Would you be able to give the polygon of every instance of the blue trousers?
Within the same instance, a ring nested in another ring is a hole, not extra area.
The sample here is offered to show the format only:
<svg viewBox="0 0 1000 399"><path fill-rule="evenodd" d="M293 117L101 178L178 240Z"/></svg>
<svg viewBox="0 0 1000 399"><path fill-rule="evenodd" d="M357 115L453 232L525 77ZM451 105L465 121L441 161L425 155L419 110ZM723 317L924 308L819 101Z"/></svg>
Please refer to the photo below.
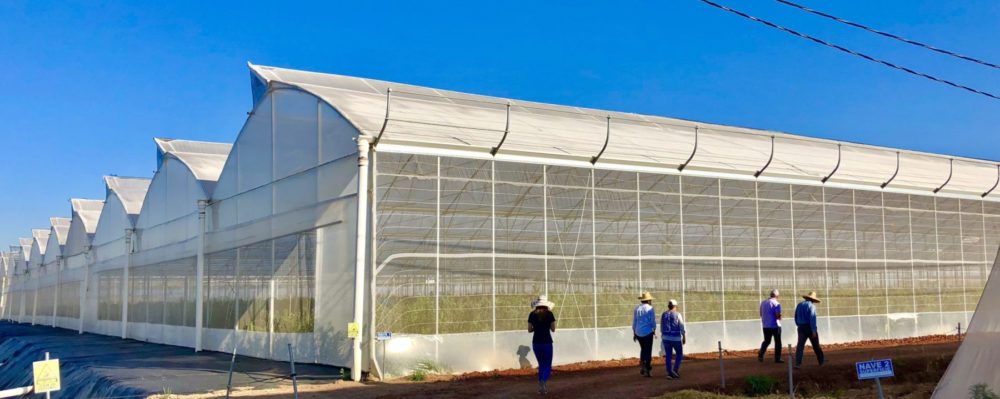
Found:
<svg viewBox="0 0 1000 399"><path fill-rule="evenodd" d="M549 343L545 344L541 343L533 343L532 346L538 365L538 379L541 381L548 381L551 375L553 354L553 344Z"/></svg>
<svg viewBox="0 0 1000 399"><path fill-rule="evenodd" d="M675 372L679 371L683 356L683 346L681 341L662 340L666 359L666 370L668 373L672 371ZM671 353L673 352L677 353L675 359L672 359ZM672 360L674 360L674 364L671 368Z"/></svg>

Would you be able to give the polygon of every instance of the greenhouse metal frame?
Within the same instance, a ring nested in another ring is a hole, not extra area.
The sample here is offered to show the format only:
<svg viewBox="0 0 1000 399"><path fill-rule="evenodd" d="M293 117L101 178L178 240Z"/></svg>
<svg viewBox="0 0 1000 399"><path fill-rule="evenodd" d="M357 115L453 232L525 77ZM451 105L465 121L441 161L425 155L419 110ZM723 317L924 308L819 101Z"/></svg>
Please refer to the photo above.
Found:
<svg viewBox="0 0 1000 399"><path fill-rule="evenodd" d="M189 347L284 360L290 343L298 360L350 367L356 380L362 372L398 376L429 360L452 372L517 367L528 361L526 319L532 298L544 293L557 303L556 363L616 358L633 353L629 320L639 292L649 290L661 301L677 298L689 324L689 352L712 351L720 340L727 349L752 349L761 342L756 307L770 289L778 288L787 307L808 291L819 292L822 340L838 342L943 333L968 322L993 266L1000 241L1000 167L997 163L666 118L517 101L351 77L250 65L254 107L234 145L156 138L158 169L152 179L107 176L104 200L71 200L71 218L55 220L4 254L0 315L7 319ZM392 332L392 339L377 346L376 332Z"/></svg>

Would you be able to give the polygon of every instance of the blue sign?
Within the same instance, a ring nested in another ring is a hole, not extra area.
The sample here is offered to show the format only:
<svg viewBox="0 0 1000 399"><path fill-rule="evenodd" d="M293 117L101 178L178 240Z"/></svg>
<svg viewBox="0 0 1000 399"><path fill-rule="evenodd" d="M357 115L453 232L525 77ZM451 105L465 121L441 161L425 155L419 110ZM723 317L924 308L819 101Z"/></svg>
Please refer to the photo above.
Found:
<svg viewBox="0 0 1000 399"><path fill-rule="evenodd" d="M859 381L860 380L893 377L894 373L893 365L891 359L883 359L856 363L856 369Z"/></svg>

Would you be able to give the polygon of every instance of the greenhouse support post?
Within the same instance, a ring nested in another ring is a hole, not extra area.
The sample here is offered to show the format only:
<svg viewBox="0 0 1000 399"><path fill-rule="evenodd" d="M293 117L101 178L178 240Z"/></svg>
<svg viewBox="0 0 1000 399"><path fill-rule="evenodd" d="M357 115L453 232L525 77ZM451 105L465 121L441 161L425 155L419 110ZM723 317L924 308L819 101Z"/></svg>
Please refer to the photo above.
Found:
<svg viewBox="0 0 1000 399"><path fill-rule="evenodd" d="M357 197L357 208L356 221L357 225L354 306L353 322L360 328L363 322L364 306L365 261L367 237L368 167L369 142L367 137L359 137L357 141L358 147L358 174ZM362 338L365 331L359 331L358 336L353 339L353 355L352 380L361 381L362 354Z"/></svg>
<svg viewBox="0 0 1000 399"><path fill-rule="evenodd" d="M125 236L126 265L123 269L123 278L121 286L122 302L121 309L121 330L120 334L122 339L126 338L128 318L128 304L130 284L129 281L129 274L132 261L132 242L134 230L132 229L125 229Z"/></svg>
<svg viewBox="0 0 1000 399"><path fill-rule="evenodd" d="M207 200L201 199L197 202L198 210L198 225L199 223L196 263L196 280L195 289L196 293L195 300L196 304L195 313L195 343L194 348L195 352L200 352L203 348L203 315L204 301L203 299L204 279L205 243L206 225L206 211L208 203Z"/></svg>

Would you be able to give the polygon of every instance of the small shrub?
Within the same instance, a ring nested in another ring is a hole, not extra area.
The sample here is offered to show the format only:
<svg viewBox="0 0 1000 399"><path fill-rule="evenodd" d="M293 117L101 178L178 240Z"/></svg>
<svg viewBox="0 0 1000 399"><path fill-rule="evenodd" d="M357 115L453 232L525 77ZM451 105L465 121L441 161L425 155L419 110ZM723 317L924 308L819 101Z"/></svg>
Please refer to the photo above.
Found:
<svg viewBox="0 0 1000 399"><path fill-rule="evenodd" d="M427 372L421 369L417 369L413 371L413 373L407 378L411 381L415 381L417 382L421 381L425 381L427 377Z"/></svg>
<svg viewBox="0 0 1000 399"><path fill-rule="evenodd" d="M745 378L746 385L744 390L748 396L761 396L771 394L774 390L777 382L774 378L767 376L749 376Z"/></svg>
<svg viewBox="0 0 1000 399"><path fill-rule="evenodd" d="M981 383L970 386L969 391L969 397L972 399L1000 399L1000 395L996 393L986 384Z"/></svg>
<svg viewBox="0 0 1000 399"><path fill-rule="evenodd" d="M341 379L345 381L352 381L350 369L341 367Z"/></svg>

